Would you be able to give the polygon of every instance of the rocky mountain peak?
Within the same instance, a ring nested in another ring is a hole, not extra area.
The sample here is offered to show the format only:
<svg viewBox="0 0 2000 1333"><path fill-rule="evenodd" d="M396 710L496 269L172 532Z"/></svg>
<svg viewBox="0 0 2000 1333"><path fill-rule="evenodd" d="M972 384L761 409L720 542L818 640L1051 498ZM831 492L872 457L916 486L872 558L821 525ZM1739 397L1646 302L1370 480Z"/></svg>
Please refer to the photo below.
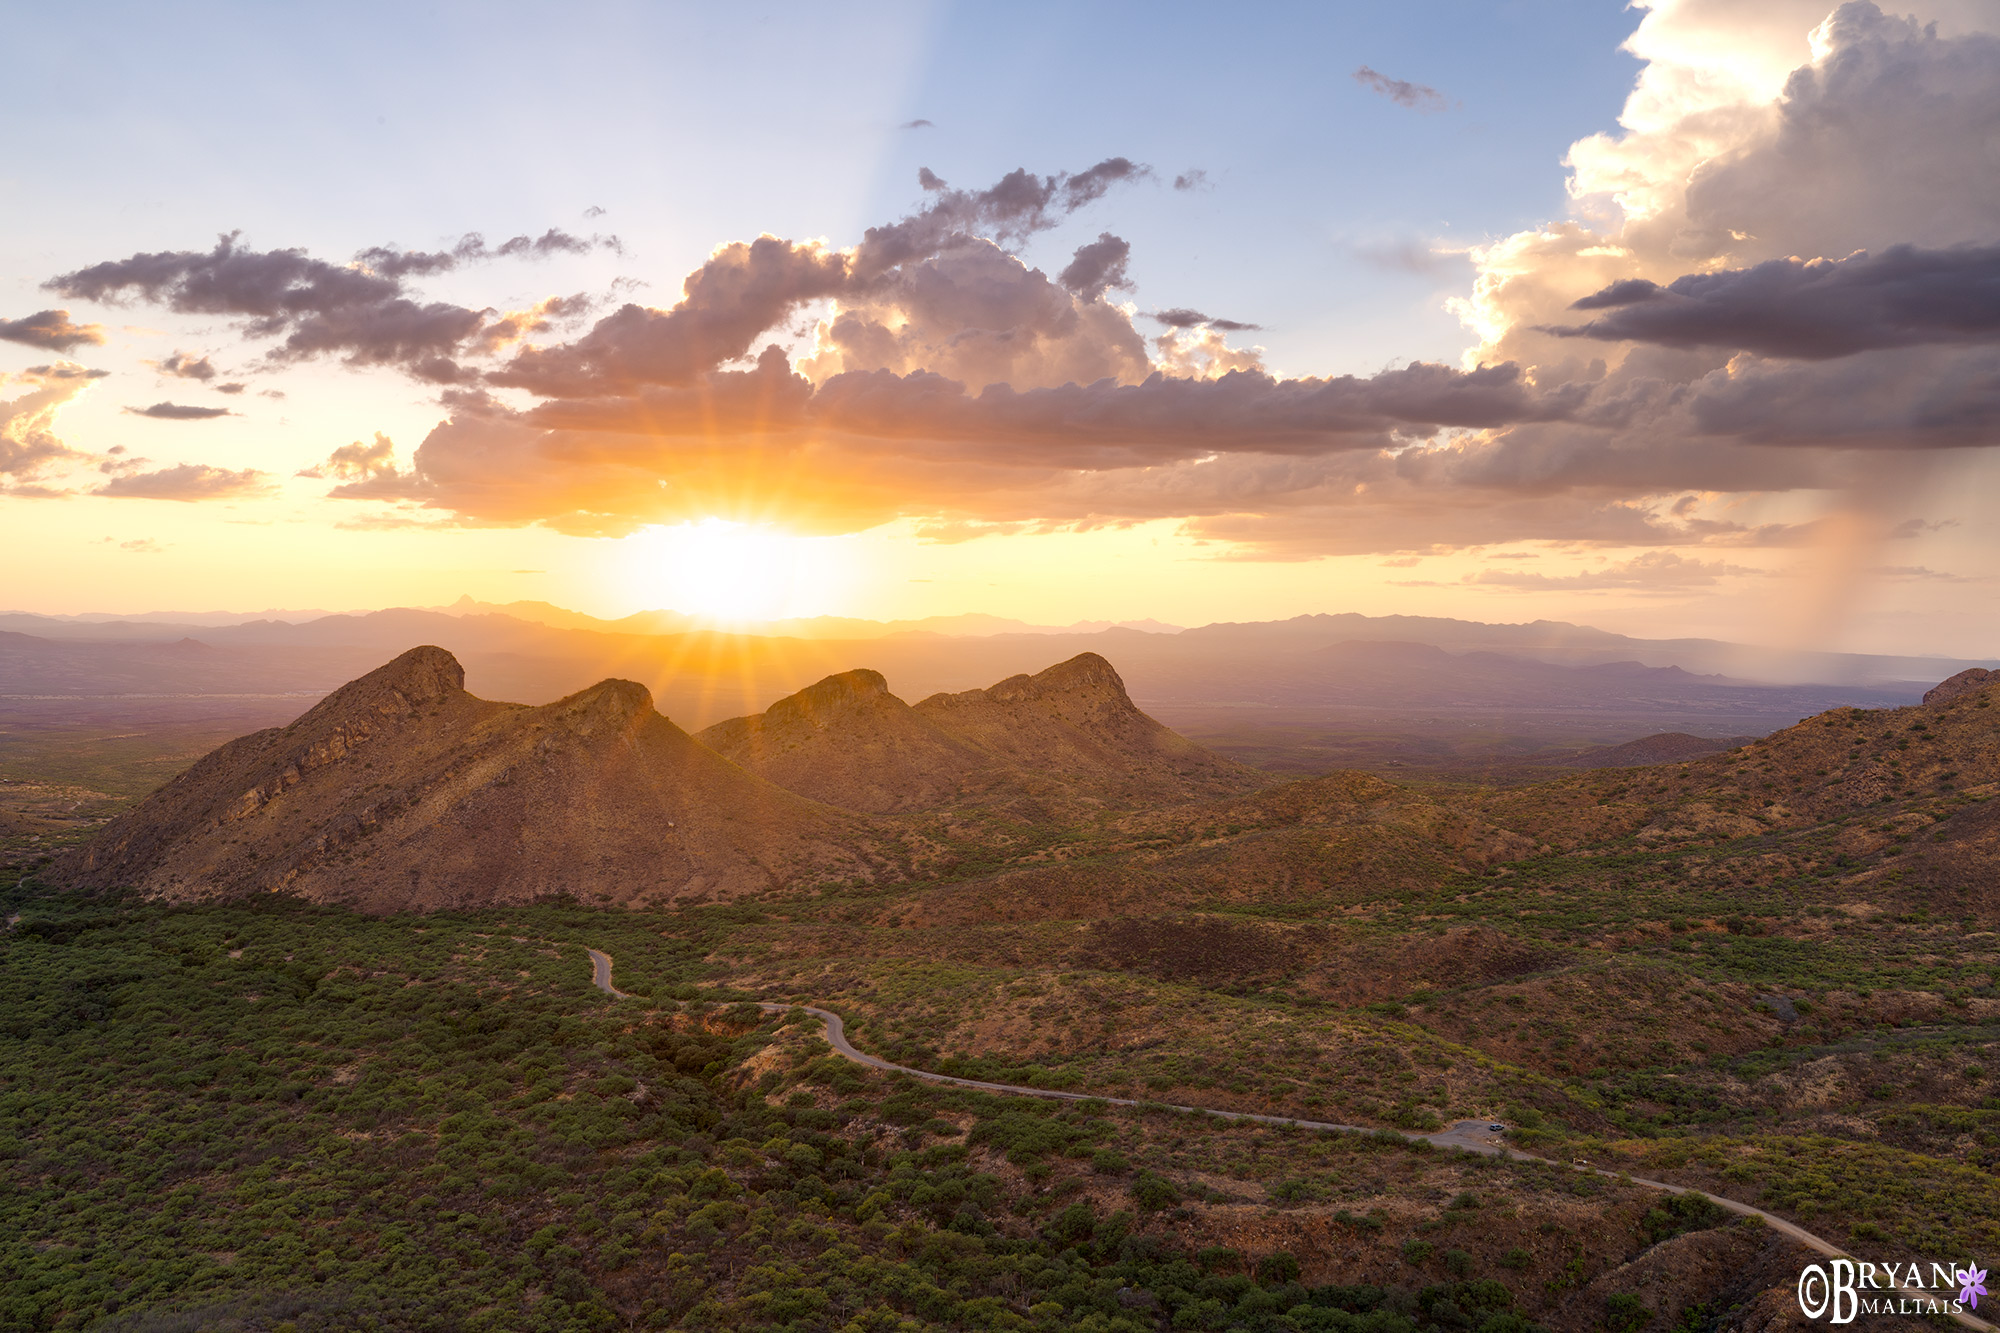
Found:
<svg viewBox="0 0 2000 1333"><path fill-rule="evenodd" d="M1108 660L1093 652L1085 652L1033 675L1019 675L1003 680L981 692L992 701L1007 704L1066 698L1095 702L1107 702L1132 706L1122 679Z"/></svg>
<svg viewBox="0 0 2000 1333"><path fill-rule="evenodd" d="M889 697L886 679L880 672L862 667L832 675L775 703L765 714L765 726L802 725L818 730L849 714Z"/></svg>

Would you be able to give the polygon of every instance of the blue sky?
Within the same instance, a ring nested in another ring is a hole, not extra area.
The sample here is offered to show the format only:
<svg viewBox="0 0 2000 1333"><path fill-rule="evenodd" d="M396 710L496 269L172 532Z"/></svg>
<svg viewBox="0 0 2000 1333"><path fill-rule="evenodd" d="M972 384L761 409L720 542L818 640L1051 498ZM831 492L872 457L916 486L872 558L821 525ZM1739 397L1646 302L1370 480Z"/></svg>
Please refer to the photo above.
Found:
<svg viewBox="0 0 2000 1333"><path fill-rule="evenodd" d="M985 183L1016 167L1047 173L1121 154L1153 165L1163 182L1103 203L1027 252L1058 265L1076 236L1111 226L1133 242L1140 303L1192 306L1263 325L1273 364L1293 373L1371 370L1394 358L1456 356L1467 340L1440 295L1465 283L1463 264L1416 274L1361 257L1411 240L1481 241L1562 213L1566 145L1612 124L1637 64L1616 49L1638 18L1616 3L1248 6L920 5L804 6L570 5L100 6L86 25L58 6L13 10L0 100L15 146L0 174L13 205L0 220L9 307L35 301L40 278L125 249L198 247L219 231L339 255L372 244L430 245L472 229L502 236L554 226L615 230L632 249L625 271L666 289L719 242L764 231L844 242L913 205L920 165L958 184ZM1350 77L1360 65L1440 90L1453 105L1431 114L1399 106ZM1208 189L1176 194L1166 182L1194 167L1207 171Z"/></svg>

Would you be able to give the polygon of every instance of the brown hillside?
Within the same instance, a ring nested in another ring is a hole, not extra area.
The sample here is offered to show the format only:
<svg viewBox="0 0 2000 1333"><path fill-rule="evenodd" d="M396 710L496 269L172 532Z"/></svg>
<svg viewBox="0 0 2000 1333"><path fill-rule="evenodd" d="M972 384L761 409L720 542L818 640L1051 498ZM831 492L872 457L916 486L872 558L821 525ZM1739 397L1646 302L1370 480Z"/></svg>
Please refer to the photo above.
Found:
<svg viewBox="0 0 2000 1333"><path fill-rule="evenodd" d="M694 735L696 740L744 768L799 795L856 810L880 813L931 807L957 796L967 781L992 762L974 746L952 737L890 692L880 673L861 668L831 676L772 705L765 713L721 722Z"/></svg>
<svg viewBox="0 0 2000 1333"><path fill-rule="evenodd" d="M1612 746L1600 746L1585 750L1565 762L1565 767L1590 768L1634 767L1685 761L1743 745L1756 739L1748 736L1724 740L1702 737L1680 732L1665 732Z"/></svg>
<svg viewBox="0 0 2000 1333"><path fill-rule="evenodd" d="M915 711L944 730L1025 771L1087 783L1109 797L1136 800L1188 799L1237 794L1269 784L1270 778L1201 747L1149 717L1132 702L1118 673L1102 656L1086 652L1032 676L1016 675L983 690L933 695L915 705Z"/></svg>
<svg viewBox="0 0 2000 1333"><path fill-rule="evenodd" d="M725 757L797 794L858 810L891 812L1033 795L1037 800L1129 805L1184 801L1244 793L1271 780L1188 741L1136 708L1111 664L1095 653L1086 653L1031 676L1017 675L986 689L932 696L912 707L889 693L882 675L864 669L833 676L774 705L764 713L717 724L695 737Z"/></svg>
<svg viewBox="0 0 2000 1333"><path fill-rule="evenodd" d="M742 771L700 745L655 711L644 687L612 679L552 704L535 708L480 700L465 691L459 662L441 648L416 648L337 691L290 726L254 733L220 747L106 829L97 840L50 868L51 879L79 887L124 887L175 900L281 891L376 911L425 910L570 894L610 902L718 899L820 878L871 877L881 864L867 831L850 817L809 802Z"/></svg>
<svg viewBox="0 0 2000 1333"><path fill-rule="evenodd" d="M1719 842L1770 831L1804 828L1863 815L1890 815L1923 807L1925 825L1938 815L1996 794L1994 758L2000 754L2000 672L1919 705L1886 710L1833 709L1729 752L1642 771L1610 770L1488 796L1481 803L1488 819L1565 848L1632 834L1645 844L1665 846Z"/></svg>

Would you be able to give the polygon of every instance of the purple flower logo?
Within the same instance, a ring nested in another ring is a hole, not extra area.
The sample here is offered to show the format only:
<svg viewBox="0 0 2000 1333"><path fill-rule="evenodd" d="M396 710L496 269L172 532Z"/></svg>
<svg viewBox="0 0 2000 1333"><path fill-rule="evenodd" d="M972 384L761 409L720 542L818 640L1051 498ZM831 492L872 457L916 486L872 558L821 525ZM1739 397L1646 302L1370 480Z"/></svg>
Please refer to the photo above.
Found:
<svg viewBox="0 0 2000 1333"><path fill-rule="evenodd" d="M1987 1270L1978 1270L1968 1267L1955 1273L1955 1279L1962 1285L1958 1299L1972 1309L1977 1309L1979 1296L1987 1294L1987 1289L1984 1284L1987 1277Z"/></svg>

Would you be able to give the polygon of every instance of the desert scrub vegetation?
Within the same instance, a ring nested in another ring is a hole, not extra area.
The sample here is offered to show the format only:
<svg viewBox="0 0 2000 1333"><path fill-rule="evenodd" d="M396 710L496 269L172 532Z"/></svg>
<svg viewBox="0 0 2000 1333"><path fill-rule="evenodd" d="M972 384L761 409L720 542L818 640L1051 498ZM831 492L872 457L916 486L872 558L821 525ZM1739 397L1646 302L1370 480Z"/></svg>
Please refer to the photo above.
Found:
<svg viewBox="0 0 2000 1333"><path fill-rule="evenodd" d="M1437 1320L1496 1333L1531 1327L1506 1284L1445 1273L1380 1284L1305 1284L1296 1259L1260 1253L1249 1272L1206 1268L1162 1226L1205 1191L1096 1158L1122 1131L1098 1113L1006 1098L945 1103L817 1054L797 1023L745 1011L695 987L700 955L639 918L558 908L380 920L280 900L195 908L49 898L13 887L3 905L20 919L0 942L0 1329L470 1329L1032 1327L1153 1330L1163 1313L1179 1328L1415 1330ZM614 1003L590 989L577 935L587 925L591 941L617 952L621 984L661 997ZM1053 1160L1073 1165L1115 1194L1103 1207L1046 1191L1035 1176ZM775 1036L791 1065L758 1067Z"/></svg>

